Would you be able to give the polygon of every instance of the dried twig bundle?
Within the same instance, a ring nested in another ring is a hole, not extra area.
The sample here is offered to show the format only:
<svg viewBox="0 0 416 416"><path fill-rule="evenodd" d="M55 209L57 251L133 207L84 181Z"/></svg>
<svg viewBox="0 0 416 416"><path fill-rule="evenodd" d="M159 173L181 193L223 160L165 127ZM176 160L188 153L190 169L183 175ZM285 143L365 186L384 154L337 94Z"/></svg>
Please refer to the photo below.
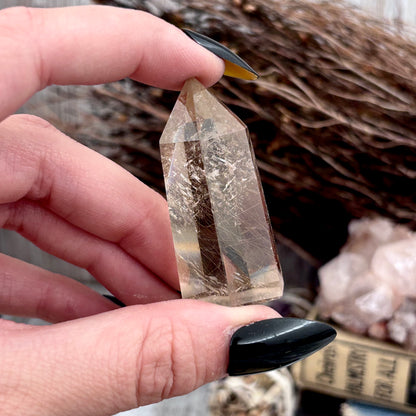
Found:
<svg viewBox="0 0 416 416"><path fill-rule="evenodd" d="M351 218L377 213L416 227L416 51L415 44L390 27L339 2L300 0L171 0L167 1L123 0L106 0L102 3L147 10L181 27L188 27L222 42L234 50L262 75L256 83L224 79L215 87L216 94L247 124L252 136L274 227L311 259L326 260L335 255L346 237L347 224ZM106 153L156 189L163 190L157 142L177 95L126 81L95 88L92 93L98 98L85 115L80 128L67 125L66 130L93 146L104 149Z"/></svg>

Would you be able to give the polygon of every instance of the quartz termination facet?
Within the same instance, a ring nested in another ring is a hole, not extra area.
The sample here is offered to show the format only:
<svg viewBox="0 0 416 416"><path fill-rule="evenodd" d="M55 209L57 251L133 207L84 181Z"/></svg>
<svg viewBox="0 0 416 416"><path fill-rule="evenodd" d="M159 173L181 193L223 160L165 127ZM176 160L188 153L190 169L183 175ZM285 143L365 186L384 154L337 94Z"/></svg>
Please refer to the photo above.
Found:
<svg viewBox="0 0 416 416"><path fill-rule="evenodd" d="M264 302L282 296L283 282L263 194L246 126L213 96L194 78L185 83L160 140L162 163L181 288L183 297L199 299L225 305L239 305Z"/></svg>

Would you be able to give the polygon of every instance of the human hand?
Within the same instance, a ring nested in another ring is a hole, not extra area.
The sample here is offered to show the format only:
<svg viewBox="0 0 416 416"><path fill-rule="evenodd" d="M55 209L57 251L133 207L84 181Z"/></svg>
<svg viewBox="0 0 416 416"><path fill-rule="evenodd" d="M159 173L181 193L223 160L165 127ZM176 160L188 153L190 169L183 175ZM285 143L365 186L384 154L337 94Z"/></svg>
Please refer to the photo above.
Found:
<svg viewBox="0 0 416 416"><path fill-rule="evenodd" d="M187 78L196 77L207 86L213 83L222 75L222 61L192 41L178 29L146 13L96 6L84 6L64 9L7 9L0 12L0 121L0 226L17 231L43 249L88 271L129 307L120 309L110 301L75 281L0 254L0 313L38 317L55 323L50 326L36 327L0 320L0 407L3 415L107 415L185 393L227 374L230 338L241 325L278 316L272 309L260 306L228 308L196 301L177 300L178 283L166 201L120 167L93 151L72 140L41 119L25 115L10 115L38 90L50 84L93 84L113 81L128 76L136 80L162 88L179 89Z"/></svg>

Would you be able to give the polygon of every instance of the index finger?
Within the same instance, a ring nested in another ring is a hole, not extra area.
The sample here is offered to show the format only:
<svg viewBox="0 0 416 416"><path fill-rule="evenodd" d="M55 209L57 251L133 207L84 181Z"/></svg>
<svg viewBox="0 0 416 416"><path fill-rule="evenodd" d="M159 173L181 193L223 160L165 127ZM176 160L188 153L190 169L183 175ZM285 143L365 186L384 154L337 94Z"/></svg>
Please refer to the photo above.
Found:
<svg viewBox="0 0 416 416"><path fill-rule="evenodd" d="M32 95L38 90L50 84L96 84L113 81L128 77L150 85L166 89L180 89L185 80L196 76L204 85L211 85L221 77L224 67L223 61L193 41L180 30L164 21L145 12L102 6L78 6L74 7L43 9L19 8L4 9L0 14L0 60L1 64L0 77L0 120L15 111Z"/></svg>

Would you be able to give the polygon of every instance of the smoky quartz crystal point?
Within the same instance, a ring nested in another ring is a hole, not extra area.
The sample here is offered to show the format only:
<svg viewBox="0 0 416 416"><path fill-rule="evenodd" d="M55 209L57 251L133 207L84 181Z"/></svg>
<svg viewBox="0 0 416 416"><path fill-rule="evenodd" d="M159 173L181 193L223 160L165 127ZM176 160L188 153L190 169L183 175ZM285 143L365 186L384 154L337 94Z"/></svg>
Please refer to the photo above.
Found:
<svg viewBox="0 0 416 416"><path fill-rule="evenodd" d="M232 306L264 302L280 297L283 290L283 281L267 210L251 144L246 126L195 79L186 82L174 107L160 140L161 155L182 296Z"/></svg>

